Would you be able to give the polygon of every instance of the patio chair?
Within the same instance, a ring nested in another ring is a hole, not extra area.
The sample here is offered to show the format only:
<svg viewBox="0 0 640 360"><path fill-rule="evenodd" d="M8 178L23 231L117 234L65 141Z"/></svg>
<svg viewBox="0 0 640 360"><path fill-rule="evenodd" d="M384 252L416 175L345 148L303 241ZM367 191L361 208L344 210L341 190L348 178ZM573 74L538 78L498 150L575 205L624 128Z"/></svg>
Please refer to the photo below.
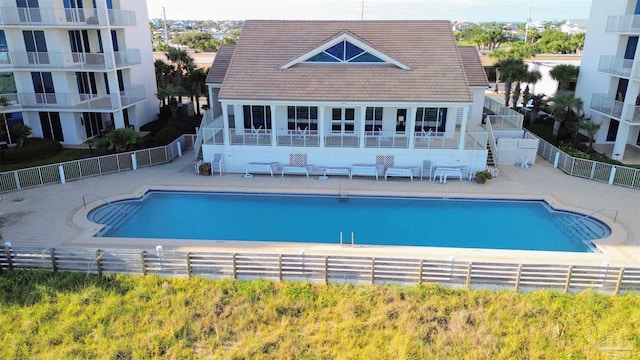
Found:
<svg viewBox="0 0 640 360"><path fill-rule="evenodd" d="M219 173L221 177L223 173L223 165L222 154L220 153L216 153L215 152L213 161L211 163L211 175L213 175L217 170Z"/></svg>
<svg viewBox="0 0 640 360"><path fill-rule="evenodd" d="M429 160L423 160L420 176L421 181L422 181L424 176L427 174L430 182L432 180L433 166L432 162Z"/></svg>

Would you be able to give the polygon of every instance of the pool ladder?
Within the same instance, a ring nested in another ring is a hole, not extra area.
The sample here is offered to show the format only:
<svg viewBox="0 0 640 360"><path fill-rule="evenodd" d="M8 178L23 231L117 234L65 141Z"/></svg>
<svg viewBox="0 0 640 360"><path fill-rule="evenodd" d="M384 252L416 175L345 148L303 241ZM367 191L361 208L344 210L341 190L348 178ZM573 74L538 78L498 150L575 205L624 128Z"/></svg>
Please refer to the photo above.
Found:
<svg viewBox="0 0 640 360"><path fill-rule="evenodd" d="M340 246L342 247L346 246L345 245L343 241L343 232L340 232ZM354 247L354 232L351 232L351 242L350 247Z"/></svg>

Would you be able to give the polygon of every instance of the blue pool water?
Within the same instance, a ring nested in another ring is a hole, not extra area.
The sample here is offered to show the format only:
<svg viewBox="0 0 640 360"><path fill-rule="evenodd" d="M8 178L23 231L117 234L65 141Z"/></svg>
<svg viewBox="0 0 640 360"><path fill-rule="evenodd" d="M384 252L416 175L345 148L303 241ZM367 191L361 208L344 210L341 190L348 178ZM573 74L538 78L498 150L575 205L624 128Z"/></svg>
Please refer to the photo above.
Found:
<svg viewBox="0 0 640 360"><path fill-rule="evenodd" d="M414 198L363 197L350 196L346 199L336 196L177 192L151 191L141 199L116 202L115 206L105 205L93 210L88 217L94 222L108 225L100 235L104 237L188 239L211 240L236 240L338 244L341 231L345 242L350 242L353 231L356 245L394 245L587 252L593 251L591 240L609 236L610 228L598 221L575 213L553 210L545 201L526 201Z"/></svg>

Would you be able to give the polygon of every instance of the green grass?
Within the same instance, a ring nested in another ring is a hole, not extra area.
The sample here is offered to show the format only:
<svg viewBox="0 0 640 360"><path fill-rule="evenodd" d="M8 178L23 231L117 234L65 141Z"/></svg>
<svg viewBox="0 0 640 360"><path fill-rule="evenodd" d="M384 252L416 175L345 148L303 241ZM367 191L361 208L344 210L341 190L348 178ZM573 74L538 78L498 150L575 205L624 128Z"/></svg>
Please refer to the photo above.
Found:
<svg viewBox="0 0 640 360"><path fill-rule="evenodd" d="M616 354L600 349L611 342L633 348L633 358L640 355L640 295L605 296L590 292L568 295L547 291L531 293L455 290L426 285L410 287L389 286L319 285L306 283L191 279L115 276L102 277L80 274L18 271L5 272L0 275L0 340L0 358L25 359L37 358L48 359L191 359L202 358L225 359L566 359L607 359Z"/></svg>
<svg viewBox="0 0 640 360"><path fill-rule="evenodd" d="M39 166L75 160L81 159L84 153L85 154L87 150L79 149L64 149L53 156L42 159L35 161L24 163L0 163L0 172L9 171L19 169Z"/></svg>

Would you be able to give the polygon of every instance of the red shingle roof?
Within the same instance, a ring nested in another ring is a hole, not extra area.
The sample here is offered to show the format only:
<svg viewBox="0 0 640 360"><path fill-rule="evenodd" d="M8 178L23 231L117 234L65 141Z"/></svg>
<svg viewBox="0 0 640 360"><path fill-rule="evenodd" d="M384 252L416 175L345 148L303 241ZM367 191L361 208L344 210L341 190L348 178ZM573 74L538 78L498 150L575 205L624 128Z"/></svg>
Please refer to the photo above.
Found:
<svg viewBox="0 0 640 360"><path fill-rule="evenodd" d="M251 20L245 22L244 28L226 73L220 95L220 99L265 100L332 101L353 101L470 102L471 98L460 54L448 21L289 21ZM410 68L406 71L392 64L358 64L340 63L336 64L300 63L284 70L280 67L343 33L348 33L377 50ZM210 71L218 73L217 58Z"/></svg>

